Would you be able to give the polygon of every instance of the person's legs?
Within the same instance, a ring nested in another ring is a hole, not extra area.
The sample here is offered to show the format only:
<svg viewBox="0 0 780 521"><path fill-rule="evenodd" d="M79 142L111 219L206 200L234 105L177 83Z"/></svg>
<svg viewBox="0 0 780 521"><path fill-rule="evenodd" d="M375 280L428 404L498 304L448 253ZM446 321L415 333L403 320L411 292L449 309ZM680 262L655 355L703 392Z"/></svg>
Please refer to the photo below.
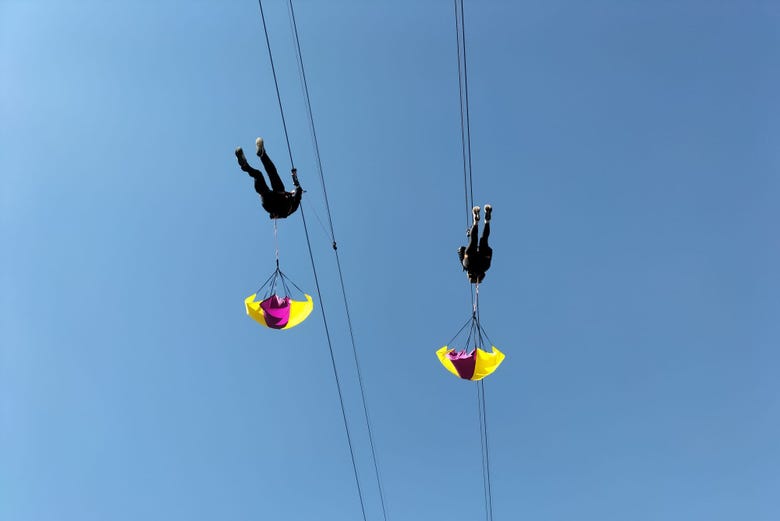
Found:
<svg viewBox="0 0 780 521"><path fill-rule="evenodd" d="M492 250L488 243L488 239L490 232L490 222L486 222L483 228L483 232L479 242L479 255L483 258L484 270L485 272L490 266L492 258Z"/></svg>
<svg viewBox="0 0 780 521"><path fill-rule="evenodd" d="M492 249L486 246L484 249L480 248L479 254L481 258L482 262L482 271L483 273L489 270L492 260Z"/></svg>
<svg viewBox="0 0 780 521"><path fill-rule="evenodd" d="M492 250L488 243L488 239L490 232L490 223L486 222L483 229L483 233L479 243L479 253L482 263L482 270L484 274L490 267L492 259Z"/></svg>
<svg viewBox="0 0 780 521"><path fill-rule="evenodd" d="M490 233L490 222L486 221L483 228L483 232L479 242L479 248L480 250L489 248L488 240Z"/></svg>
<svg viewBox="0 0 780 521"><path fill-rule="evenodd" d="M250 166L246 159L242 149L238 147L235 152L240 168L254 178L254 185L257 193L262 196L270 191L263 177L262 172Z"/></svg>
<svg viewBox="0 0 780 521"><path fill-rule="evenodd" d="M254 186L255 190L260 196L264 196L272 192L268 187L260 171L255 171L257 175L254 175Z"/></svg>
<svg viewBox="0 0 780 521"><path fill-rule="evenodd" d="M468 233L469 237L469 242L467 247L463 249L463 255L461 259L462 266L468 273L470 281L473 277L474 265L479 263L477 245L478 247L478 236L479 207L475 206L473 209L473 225ZM459 256L462 254L459 250Z"/></svg>
<svg viewBox="0 0 780 521"><path fill-rule="evenodd" d="M269 157L264 148L262 138L257 138L257 155L259 156L269 178L271 184L271 188L275 191L283 192L286 191L284 184L281 179L274 164Z"/></svg>
<svg viewBox="0 0 780 521"><path fill-rule="evenodd" d="M475 221L469 233L469 243L466 249L466 255L476 253L478 244L478 223Z"/></svg>

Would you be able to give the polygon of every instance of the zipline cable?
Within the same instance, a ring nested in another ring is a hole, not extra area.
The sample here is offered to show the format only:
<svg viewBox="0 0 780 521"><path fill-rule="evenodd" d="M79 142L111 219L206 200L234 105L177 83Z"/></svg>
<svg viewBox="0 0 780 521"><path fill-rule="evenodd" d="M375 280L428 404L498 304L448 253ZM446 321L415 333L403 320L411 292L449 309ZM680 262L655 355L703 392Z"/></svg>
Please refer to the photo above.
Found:
<svg viewBox="0 0 780 521"><path fill-rule="evenodd" d="M360 503L362 518L367 521L364 500L359 478L352 440L346 413L340 379L338 372L329 328L327 320L318 276L303 206L302 204L299 209L301 214L309 255L314 276L317 293L325 329L327 342L334 376L337 388L340 407L348 444L355 481ZM258 0L265 37L273 74L274 81L290 160L293 171L295 168L284 113L277 77L273 61L269 37L263 9L262 0Z"/></svg>
<svg viewBox="0 0 780 521"><path fill-rule="evenodd" d="M489 520L493 521L493 514L492 491L490 475L490 464L488 440L488 433L486 413L486 405L484 380L480 380L479 385L481 393L482 427L484 431L484 455L487 480L487 491L489 510Z"/></svg>
<svg viewBox="0 0 780 521"><path fill-rule="evenodd" d="M464 0L454 0L458 67L462 153L464 177L464 188L466 204L467 227L474 203L474 196L470 128L469 94L468 87L467 52L465 29L465 19ZM487 426L485 404L484 381L480 380L477 385L478 409L482 455L483 487L485 496L486 521L493 521L492 492L490 476L490 467ZM483 347L483 333L479 317L479 283L475 289L469 284L474 306L474 319L476 327L475 347Z"/></svg>
<svg viewBox="0 0 780 521"><path fill-rule="evenodd" d="M459 98L461 137L461 147L463 167L465 201L466 211L466 229L470 229L472 209L474 205L471 164L470 129L468 114L467 77L465 63L465 26L462 27L462 9L459 9L459 0L454 0L454 7L457 51ZM471 300L473 301L475 296L470 284ZM464 90L467 91L464 97Z"/></svg>
<svg viewBox="0 0 780 521"><path fill-rule="evenodd" d="M324 306L315 263L303 207L302 205L300 208L306 238L307 246L314 275L315 284L322 314L333 371L336 382L341 410L351 458L355 481L358 492L363 520L366 521L365 505L357 469L353 446L346 414L340 380L338 373L329 330L325 314Z"/></svg>
<svg viewBox="0 0 780 521"><path fill-rule="evenodd" d="M476 383L478 413L480 432L481 453L482 459L481 463L483 482L483 490L485 514L486 521L490 521L491 517L490 512L488 490L487 484L488 482L487 469L485 465L485 451L484 428L483 430L484 421L481 397L481 381Z"/></svg>
<svg viewBox="0 0 780 521"><path fill-rule="evenodd" d="M480 434L482 462L483 488L485 503L486 521L492 521L492 495L490 479L490 472L485 402L484 397L484 380L480 380L477 384L477 398ZM479 347L484 348L485 346L484 342L486 335L482 327L478 304L479 290L479 286L477 283L474 305L474 319L476 332L475 339L475 348Z"/></svg>
<svg viewBox="0 0 780 521"><path fill-rule="evenodd" d="M330 206L325 183L324 173L308 87L294 8L292 0L287 0L294 38L296 54L304 95L318 171L320 178L330 229L330 234L338 271L340 285L350 337L353 355L360 391L362 404L374 470L384 521L388 521L388 516L384 496L384 491L381 480L379 466L367 401L364 381L358 355L349 305L345 285L344 277L337 245Z"/></svg>
<svg viewBox="0 0 780 521"><path fill-rule="evenodd" d="M478 398L479 402L478 406L480 414L480 432L482 443L483 485L485 492L487 521L493 521L492 491L490 475L490 466L486 412L486 406L484 380L478 381ZM477 303L476 307L476 317L480 346L484 348L487 335L482 326L479 308ZM479 291L477 284L477 300Z"/></svg>
<svg viewBox="0 0 780 521"><path fill-rule="evenodd" d="M468 79L466 52L465 26L463 0L454 0L456 31L458 65L460 106L462 153L464 166L464 189L466 193L466 203L467 221L474 204L474 198L472 168L472 161L470 131L470 123Z"/></svg>
<svg viewBox="0 0 780 521"><path fill-rule="evenodd" d="M468 181L468 173L466 151L465 123L464 119L463 102L463 93L461 47L460 30L458 8L458 1L454 0L455 12L456 41L457 47L458 75L460 119L461 133L461 147L463 167L465 201L465 205L467 210L466 217L467 230L470 223L468 209L474 205L470 203ZM473 203L473 196L470 201Z"/></svg>
<svg viewBox="0 0 780 521"><path fill-rule="evenodd" d="M483 495L486 521L490 521L490 512L488 490L488 482L487 469L485 463L485 445L484 420L481 396L481 389L480 385L482 382L480 379L476 386L480 438L481 454L481 466L483 482ZM476 295L474 299L472 321L472 329L475 330L474 337L474 349L484 347L482 344L482 335L478 306L479 289L477 284Z"/></svg>
<svg viewBox="0 0 780 521"><path fill-rule="evenodd" d="M302 83L303 91L308 118L310 130L313 142L316 162L319 174L325 202L330 228L331 238L335 245L335 239L333 231L333 225L327 192L324 180L321 156L314 121L307 81L302 56L295 14L292 0L288 0L288 7L294 40L298 68Z"/></svg>
<svg viewBox="0 0 780 521"><path fill-rule="evenodd" d="M283 108L275 67L270 43L269 36L263 9L262 0L258 0L263 28L270 62L280 111L288 151L292 170L295 170L293 158L286 121Z"/></svg>

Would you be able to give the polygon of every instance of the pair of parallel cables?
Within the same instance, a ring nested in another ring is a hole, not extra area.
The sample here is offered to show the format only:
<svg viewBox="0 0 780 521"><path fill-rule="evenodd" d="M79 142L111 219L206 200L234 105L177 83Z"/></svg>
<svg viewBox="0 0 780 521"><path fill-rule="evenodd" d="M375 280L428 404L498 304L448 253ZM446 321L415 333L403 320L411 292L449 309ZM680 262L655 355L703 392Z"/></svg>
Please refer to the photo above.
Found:
<svg viewBox="0 0 780 521"><path fill-rule="evenodd" d="M469 226L474 200L469 104L468 75L466 51L464 0L454 0L457 47L460 112L462 155L467 226ZM492 490L490 476L490 464L488 442L488 432L486 414L484 380L479 380L476 384L482 458L483 485L486 521L493 521L493 513ZM478 300L479 296L479 284L476 285L476 292L469 283L473 305L473 317L471 321L472 329L466 342L468 344L473 335L477 347L483 346L483 330L480 323Z"/></svg>
<svg viewBox="0 0 780 521"><path fill-rule="evenodd" d="M295 44L296 57L303 89L308 119L313 142L316 162L324 197L332 244L334 251L361 396L364 416L384 521L388 519L365 392L354 335L344 281L324 178L323 170L298 32L292 0L288 0L288 7ZM463 0L454 0L457 46L462 153L467 226L474 200L470 127L468 80ZM355 454L345 408L342 389L320 287L303 205L300 210L319 301L341 409L363 521L367 519L364 499L356 464ZM477 397L482 457L482 465L486 520L492 521L493 514L485 398L484 381L477 382ZM276 72L262 2L258 0L263 28L277 96L291 167L295 170L294 161ZM481 346L483 330L479 325L478 288L476 294L472 291L476 324L475 338Z"/></svg>
<svg viewBox="0 0 780 521"><path fill-rule="evenodd" d="M331 243L335 256L340 285L344 304L354 360L374 470L384 521L388 519L371 425L363 379L358 356L345 285L325 183L321 158L309 93L293 4L292 0L288 0L288 8L294 40L298 68L303 89L307 114L312 137L317 168L324 197L330 232ZM367 520L365 502L358 473L354 448L345 407L341 382L336 363L330 331L326 315L303 204L301 203L300 210L319 303L323 320L329 352L343 420L363 521ZM286 142L292 170L295 171L293 156L268 32L262 0L258 0L263 28L277 96Z"/></svg>

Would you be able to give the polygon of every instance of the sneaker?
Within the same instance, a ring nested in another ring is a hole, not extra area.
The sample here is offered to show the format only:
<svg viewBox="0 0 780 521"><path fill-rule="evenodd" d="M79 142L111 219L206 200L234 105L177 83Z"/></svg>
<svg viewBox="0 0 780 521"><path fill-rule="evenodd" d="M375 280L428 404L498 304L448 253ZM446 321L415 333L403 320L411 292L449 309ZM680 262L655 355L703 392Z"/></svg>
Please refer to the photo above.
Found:
<svg viewBox="0 0 780 521"><path fill-rule="evenodd" d="M480 208L479 206L475 206L474 205L473 210L474 221L477 222L480 220Z"/></svg>
<svg viewBox="0 0 780 521"><path fill-rule="evenodd" d="M488 222L491 220L492 206L488 204L487 203L484 207L485 213L485 221Z"/></svg>
<svg viewBox="0 0 780 521"><path fill-rule="evenodd" d="M235 154L239 163L242 167L248 163L246 159L243 151L241 147L237 147L235 150Z"/></svg>
<svg viewBox="0 0 780 521"><path fill-rule="evenodd" d="M263 138L259 137L256 140L256 149L257 155L258 157L262 157L264 153L264 143Z"/></svg>

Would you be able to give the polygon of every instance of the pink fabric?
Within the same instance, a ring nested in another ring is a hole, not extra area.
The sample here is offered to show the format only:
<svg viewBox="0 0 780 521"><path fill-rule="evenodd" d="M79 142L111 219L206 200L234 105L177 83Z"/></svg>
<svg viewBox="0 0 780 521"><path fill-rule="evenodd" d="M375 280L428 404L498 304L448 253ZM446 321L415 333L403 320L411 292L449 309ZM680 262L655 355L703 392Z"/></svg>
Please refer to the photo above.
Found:
<svg viewBox="0 0 780 521"><path fill-rule="evenodd" d="M290 313L290 298L286 297L282 298L277 295L274 295L262 301L260 306L264 313L266 323L270 328L279 329L283 328L288 324Z"/></svg>
<svg viewBox="0 0 780 521"><path fill-rule="evenodd" d="M473 356L475 352L475 349L468 353L465 349L460 351L454 350L447 353L448 358L451 360L467 359Z"/></svg>
<svg viewBox="0 0 780 521"><path fill-rule="evenodd" d="M476 362L476 349L475 349L468 353L465 349L461 351L454 350L447 353L448 358L451 360L460 377L464 379L471 379L474 373Z"/></svg>

